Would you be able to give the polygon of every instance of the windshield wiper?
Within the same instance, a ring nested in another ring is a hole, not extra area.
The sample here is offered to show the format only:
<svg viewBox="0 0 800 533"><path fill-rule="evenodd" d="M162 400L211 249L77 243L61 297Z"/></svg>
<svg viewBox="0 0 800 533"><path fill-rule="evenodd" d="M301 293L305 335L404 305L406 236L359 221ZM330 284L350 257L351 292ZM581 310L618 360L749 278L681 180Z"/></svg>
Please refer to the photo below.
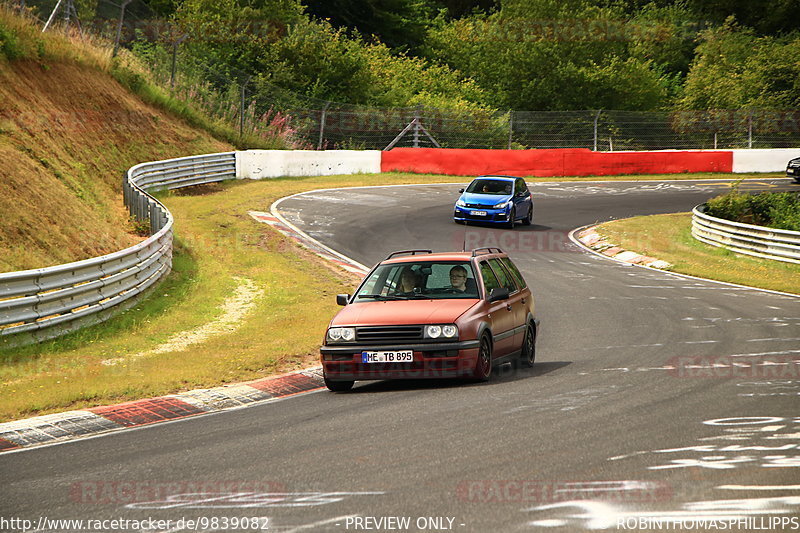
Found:
<svg viewBox="0 0 800 533"><path fill-rule="evenodd" d="M391 295L371 294L365 295L358 295L357 298L372 299L397 300L404 299L399 297Z"/></svg>
<svg viewBox="0 0 800 533"><path fill-rule="evenodd" d="M393 295L368 294L366 295L358 295L357 298L371 299L380 300L389 300L393 301L398 300L421 299L430 299L430 297L426 295L422 294L418 294Z"/></svg>

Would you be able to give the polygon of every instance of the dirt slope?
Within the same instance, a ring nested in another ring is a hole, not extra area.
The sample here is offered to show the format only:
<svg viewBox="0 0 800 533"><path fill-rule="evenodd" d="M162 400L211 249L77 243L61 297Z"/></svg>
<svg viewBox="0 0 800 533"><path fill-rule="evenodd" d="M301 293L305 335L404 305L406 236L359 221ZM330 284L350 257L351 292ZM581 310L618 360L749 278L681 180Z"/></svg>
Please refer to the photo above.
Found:
<svg viewBox="0 0 800 533"><path fill-rule="evenodd" d="M10 62L0 55L0 272L43 267L109 253L131 245L140 239L134 233L122 204L121 181L125 169L139 162L198 154L232 150L231 146L213 139L209 134L192 128L180 120L139 100L108 74L79 62L18 60Z"/></svg>

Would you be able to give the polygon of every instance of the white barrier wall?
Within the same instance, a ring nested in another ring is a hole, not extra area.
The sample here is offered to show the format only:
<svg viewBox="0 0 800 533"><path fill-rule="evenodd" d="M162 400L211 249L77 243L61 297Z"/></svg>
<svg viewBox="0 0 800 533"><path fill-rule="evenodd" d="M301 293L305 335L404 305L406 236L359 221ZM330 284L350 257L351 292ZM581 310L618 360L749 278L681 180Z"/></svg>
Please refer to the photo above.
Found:
<svg viewBox="0 0 800 533"><path fill-rule="evenodd" d="M800 148L795 148L791 149L748 149L732 150L733 154L732 169L733 173L766 172L780 172L785 170L789 160L800 156Z"/></svg>
<svg viewBox="0 0 800 533"><path fill-rule="evenodd" d="M236 152L236 177L240 179L254 179L271 178L287 176L315 176L362 173L381 173L381 151L375 150L362 151L344 150L319 151L291 150L249 150Z"/></svg>

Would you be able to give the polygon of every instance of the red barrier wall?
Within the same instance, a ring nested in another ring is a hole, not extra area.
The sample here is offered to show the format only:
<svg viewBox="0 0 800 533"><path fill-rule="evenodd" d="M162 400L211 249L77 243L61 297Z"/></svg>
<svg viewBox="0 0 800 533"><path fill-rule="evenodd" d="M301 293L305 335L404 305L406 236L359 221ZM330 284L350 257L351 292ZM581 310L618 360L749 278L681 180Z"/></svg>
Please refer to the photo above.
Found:
<svg viewBox="0 0 800 533"><path fill-rule="evenodd" d="M493 150L470 149L400 148L382 152L381 168L382 172L395 171L470 176L492 174L505 174L527 176L569 176L680 173L709 172L732 172L732 151L663 151L641 152L596 152L586 149Z"/></svg>

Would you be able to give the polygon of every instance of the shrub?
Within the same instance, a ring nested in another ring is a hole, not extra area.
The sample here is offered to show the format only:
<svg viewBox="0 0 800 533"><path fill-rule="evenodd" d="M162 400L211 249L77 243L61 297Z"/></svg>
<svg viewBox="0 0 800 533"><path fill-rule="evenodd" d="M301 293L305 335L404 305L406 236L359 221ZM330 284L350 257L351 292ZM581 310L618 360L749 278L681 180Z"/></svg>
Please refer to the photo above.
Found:
<svg viewBox="0 0 800 533"><path fill-rule="evenodd" d="M800 231L800 195L792 192L771 193L765 192L753 195L749 194L740 194L735 186L731 191L708 201L706 213L711 216L732 221L795 231Z"/></svg>
<svg viewBox="0 0 800 533"><path fill-rule="evenodd" d="M14 31L4 26L0 25L0 55L4 56L9 60L13 60L21 58L23 55L22 49L21 49L17 38Z"/></svg>

